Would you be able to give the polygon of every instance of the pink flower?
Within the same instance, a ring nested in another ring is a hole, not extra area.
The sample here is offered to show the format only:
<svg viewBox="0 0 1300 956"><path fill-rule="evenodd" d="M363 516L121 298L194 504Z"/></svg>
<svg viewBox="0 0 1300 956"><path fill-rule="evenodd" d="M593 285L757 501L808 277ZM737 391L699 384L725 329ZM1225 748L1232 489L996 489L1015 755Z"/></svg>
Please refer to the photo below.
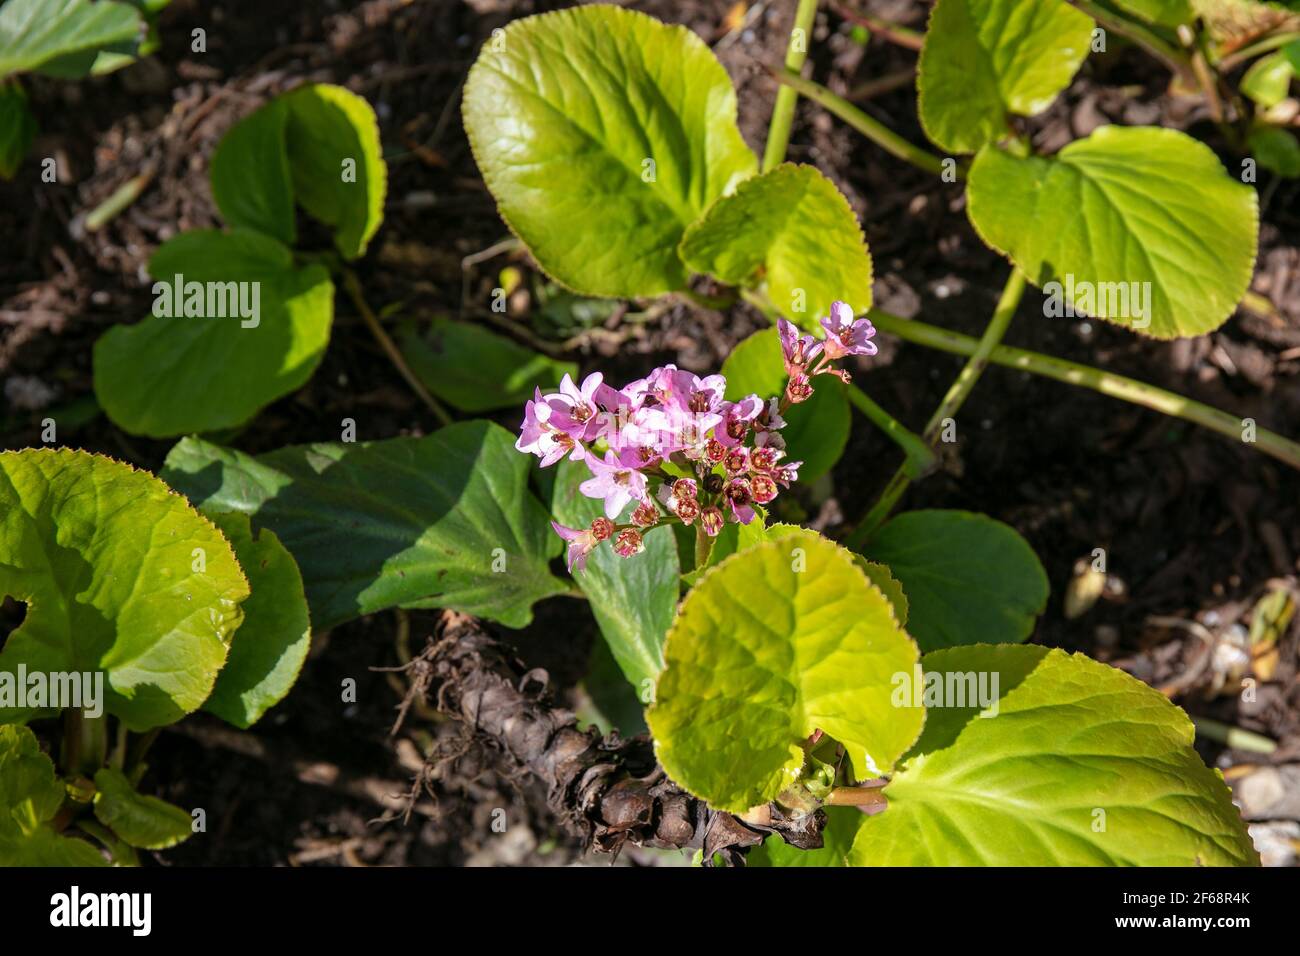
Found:
<svg viewBox="0 0 1300 956"><path fill-rule="evenodd" d="M599 542L595 534L589 529L573 529L552 520L552 525L557 534L568 543L566 558L569 572L585 570L587 556L595 549Z"/></svg>
<svg viewBox="0 0 1300 956"><path fill-rule="evenodd" d="M580 389L566 372L562 379L559 393L546 396L546 402L551 407L550 424L577 441L592 441L601 433L604 423L599 413L596 396L603 383L603 374L595 372L585 378Z"/></svg>
<svg viewBox="0 0 1300 956"><path fill-rule="evenodd" d="M751 506L752 494L749 481L743 478L734 478L726 485L725 494L735 520L742 524L748 524L755 518L755 512Z"/></svg>
<svg viewBox="0 0 1300 956"><path fill-rule="evenodd" d="M578 488L586 497L604 499L606 517L616 520L628 503L634 499L643 500L647 492L647 484L645 475L620 463L616 455L611 451L606 453L604 461L592 455L587 456L586 461L594 477L583 482Z"/></svg>
<svg viewBox="0 0 1300 956"><path fill-rule="evenodd" d="M733 447L743 442L747 436L752 425L764 410L764 402L756 395L751 395L735 403L724 403L720 410L723 417L722 425L715 429L715 438L725 447Z"/></svg>
<svg viewBox="0 0 1300 956"><path fill-rule="evenodd" d="M750 484L750 489L754 502L764 506L778 496L778 487L775 481L767 474L760 473L751 476L749 480Z"/></svg>
<svg viewBox="0 0 1300 956"><path fill-rule="evenodd" d="M547 467L557 462L572 451L574 460L580 460L585 452L570 435L554 427L550 422L553 412L551 405L546 402L538 389L533 400L526 402L524 421L521 425L521 432L515 446L519 451L533 454L540 458L541 467Z"/></svg>
<svg viewBox="0 0 1300 956"><path fill-rule="evenodd" d="M778 321L778 331L782 349L784 363L787 374L793 376L806 370L807 366L822 352L822 344L811 335L800 335L796 327L782 317Z"/></svg>
<svg viewBox="0 0 1300 956"><path fill-rule="evenodd" d="M711 537L716 537L722 530L724 523L724 517L722 511L715 506L710 506L702 510L700 517L701 523L705 532Z"/></svg>
<svg viewBox="0 0 1300 956"><path fill-rule="evenodd" d="M619 556L627 558L639 553L644 550L643 538L639 531L629 528L619 533L615 540L614 549Z"/></svg>
<svg viewBox="0 0 1300 956"><path fill-rule="evenodd" d="M832 305L830 316L821 320L821 325L827 334L823 344L826 358L833 360L849 355L875 355L878 351L876 345L869 340L875 335L874 325L866 318L855 320L852 309L846 302L836 300Z"/></svg>

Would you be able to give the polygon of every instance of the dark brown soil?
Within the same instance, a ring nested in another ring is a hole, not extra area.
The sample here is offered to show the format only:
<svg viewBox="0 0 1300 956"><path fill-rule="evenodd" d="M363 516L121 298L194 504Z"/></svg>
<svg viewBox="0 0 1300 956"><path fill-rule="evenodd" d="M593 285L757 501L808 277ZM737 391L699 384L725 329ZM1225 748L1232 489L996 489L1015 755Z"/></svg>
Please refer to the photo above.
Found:
<svg viewBox="0 0 1300 956"><path fill-rule="evenodd" d="M15 182L0 184L0 432L5 448L38 444L42 418L60 422L60 440L157 469L171 444L125 436L96 412L90 380L90 347L108 326L148 311L143 265L156 245L180 230L215 224L206 168L214 144L232 123L275 92L308 78L345 84L370 99L379 116L391 176L385 223L359 272L373 307L402 303L406 313L481 316L506 255L461 265L507 236L470 155L460 123L458 91L475 52L493 29L518 16L567 4L521 0L375 0L359 4L175 0L162 19L163 50L155 59L94 82L33 82L43 132ZM941 472L914 487L903 506L969 508L1009 522L1028 538L1049 572L1053 596L1033 641L1086 652L1163 687L1196 665L1202 642L1185 628L1152 625L1153 616L1198 621L1218 634L1249 623L1251 608L1273 579L1294 581L1300 568L1300 476L1239 442L1078 389L995 367L988 371L960 415L959 440ZM199 716L158 739L148 780L164 798L207 809L208 834L152 859L159 864L566 864L584 856L578 841L557 825L535 783L511 778L489 754L471 755L421 799L408 823L374 821L399 806L425 751L451 730L433 719L413 719L396 739L387 735L401 695L392 675L370 670L399 663L401 616L387 613L320 635L294 694L247 734ZM1213 335L1171 344L1148 341L1098 322L1043 318L1040 293L1030 290L1006 341L1133 376L1210 403L1294 437L1300 436L1300 184L1266 181L1255 289L1278 305L1273 320L1240 313ZM876 265L878 304L903 315L978 336L1005 280L1007 265L982 245L967 222L960 185L945 185L891 157L806 101L798 109L789 158L815 164L839 184L863 221ZM437 424L396 374L345 300L339 297L331 350L309 385L265 411L231 442L249 452L336 437L339 419L353 417L364 439L428 433ZM1187 129L1236 163L1196 101L1168 95L1166 75L1134 50L1092 58L1065 97L1028 126L1040 146L1051 150L1105 122L1162 124ZM709 371L761 320L741 306L726 314L674 305L642 327L605 323L570 344L582 367L631 376L663 361ZM728 0L649 0L624 4L691 27L713 45L738 85L742 131L760 152L774 88L764 68L781 61L794 3L752 3L748 25L727 32ZM1296 682L1297 634L1294 626L1255 702L1207 696L1200 681L1176 693L1184 708L1279 740L1273 757L1237 753L1203 741L1203 755L1222 766L1295 760L1300 753L1300 694ZM961 364L956 357L890 341L859 370L858 383L911 427L920 428ZM832 482L799 501L802 516L832 533L859 516L899 462L895 447L860 419ZM535 624L523 632L497 631L573 701L597 633L585 607L562 597L540 605ZM861 46L838 14L822 12L812 54L813 76L841 94L914 65L916 54L875 39ZM1105 548L1110 578L1105 596L1083 616L1068 620L1062 603L1077 560ZM103 230L86 235L80 218L131 177L148 172L154 177L136 203ZM915 143L923 143L910 85L859 103ZM921 26L926 5L912 0L878 0L876 13ZM412 612L407 621L411 646L421 646L436 617ZM47 155L58 161L59 184L40 185L37 163ZM208 52L189 53L191 30L206 29ZM357 703L340 701L344 677L358 681ZM624 853L621 863L665 863L653 854ZM504 836L491 828L498 809L510 823ZM537 307L526 298L511 303L517 315Z"/></svg>

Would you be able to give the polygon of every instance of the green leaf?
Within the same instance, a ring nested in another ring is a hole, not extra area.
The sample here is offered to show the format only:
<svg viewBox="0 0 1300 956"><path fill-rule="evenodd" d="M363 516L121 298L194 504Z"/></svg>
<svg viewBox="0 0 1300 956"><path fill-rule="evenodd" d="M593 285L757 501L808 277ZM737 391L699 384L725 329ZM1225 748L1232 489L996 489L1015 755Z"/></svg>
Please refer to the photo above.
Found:
<svg viewBox="0 0 1300 956"><path fill-rule="evenodd" d="M1300 39L1296 39L1281 48L1280 52L1285 56L1291 65L1294 73L1300 76Z"/></svg>
<svg viewBox="0 0 1300 956"><path fill-rule="evenodd" d="M93 353L96 396L112 421L131 433L159 438L232 428L246 423L268 404L304 385L324 355L332 323L333 287L327 271L319 265L295 268L290 250L277 241L248 229L238 228L230 232L203 230L184 233L166 242L151 258L148 269L154 278L155 314L138 323L113 327L98 340ZM208 292L198 308L202 315L161 315L159 303L181 276L187 300L191 289ZM250 318L242 318L229 293L240 291Z"/></svg>
<svg viewBox="0 0 1300 956"><path fill-rule="evenodd" d="M36 121L29 108L27 93L18 81L0 82L0 178L12 179L27 155L36 131Z"/></svg>
<svg viewBox="0 0 1300 956"><path fill-rule="evenodd" d="M739 184L734 194L719 199L699 221L688 227L678 251L690 270L708 274L729 285L752 287L765 286L769 298L787 318L809 329L817 328L818 318L829 315L832 302L844 299L858 315L869 311L872 301L872 263L857 219L842 193L813 166L786 164Z"/></svg>
<svg viewBox="0 0 1300 956"><path fill-rule="evenodd" d="M1045 608L1049 590L1048 578L1033 550L1013 528L983 515L952 510L922 510L903 513L886 523L871 539L864 550L866 558L886 566L901 584L909 605L908 628L924 652L961 644L1019 642L1031 635L1037 617Z"/></svg>
<svg viewBox="0 0 1300 956"><path fill-rule="evenodd" d="M525 243L542 268L557 281L583 294L621 297L650 296L686 287L687 274L676 250L684 232L720 196L756 171L757 162L736 128L736 97L726 72L702 40L685 27L665 25L643 14L603 4L558 11L516 20L485 44L469 75L463 97L464 124L479 168L505 222Z"/></svg>
<svg viewBox="0 0 1300 956"><path fill-rule="evenodd" d="M155 797L137 793L128 780L120 771L112 768L102 768L95 775L96 794L94 800L94 816L129 845L145 849L166 849L187 840L192 831L191 816L180 808Z"/></svg>
<svg viewBox="0 0 1300 956"><path fill-rule="evenodd" d="M1114 0L1115 6L1150 23L1169 28L1175 28L1183 24L1191 23L1196 16L1188 0Z"/></svg>
<svg viewBox="0 0 1300 956"><path fill-rule="evenodd" d="M786 461L804 461L799 475L801 482L810 482L829 471L842 455L847 442L851 425L851 413L843 384L836 376L822 375L814 379L814 394L810 400L790 407L784 415L787 425L780 433L787 444ZM736 401L752 393L765 400L783 394L787 380L781 356L780 342L775 328L759 330L737 345L724 362L721 373L727 378L726 400Z"/></svg>
<svg viewBox="0 0 1300 956"><path fill-rule="evenodd" d="M1279 52L1258 59L1244 74L1239 85L1240 91L1261 107L1268 108L1274 107L1288 96L1291 81L1295 75L1295 69L1285 53Z"/></svg>
<svg viewBox="0 0 1300 956"><path fill-rule="evenodd" d="M680 568L672 528L666 525L644 534L645 551L629 558L617 557L609 543L603 544L588 556L586 569L574 577L589 598L591 609L613 656L639 696L650 689L663 667L663 644L677 607ZM551 507L556 520L568 526L582 528L604 514L603 501L583 496L577 486L592 475L584 463L565 460L559 464Z"/></svg>
<svg viewBox="0 0 1300 956"><path fill-rule="evenodd" d="M286 134L289 165L295 199L310 215L335 229L334 242L341 255L348 260L360 258L382 221L387 177L375 114L366 100L341 87L327 84L311 84L296 89L282 98L287 110Z"/></svg>
<svg viewBox="0 0 1300 956"><path fill-rule="evenodd" d="M1248 141L1249 149L1260 166L1286 178L1300 178L1300 144L1295 135L1287 130L1272 126L1258 126L1251 130Z"/></svg>
<svg viewBox="0 0 1300 956"><path fill-rule="evenodd" d="M63 802L64 786L56 776L54 764L40 749L37 739L29 728L19 725L0 725L0 866L10 867L29 866L105 866L106 862L101 854L89 843L59 835L47 824L58 812Z"/></svg>
<svg viewBox="0 0 1300 956"><path fill-rule="evenodd" d="M1071 80L1088 54L1094 21L1062 0L940 0L933 10L919 62L918 84L920 120L929 138L951 153L971 153L1010 134L1009 115L1034 116L1046 109Z"/></svg>
<svg viewBox="0 0 1300 956"><path fill-rule="evenodd" d="M788 845L777 835L771 835L761 845L750 850L746 858L746 867L843 867L848 865L847 858L858 831L868 818L855 808L832 807L826 809L826 824L823 830L823 847L813 850L804 850Z"/></svg>
<svg viewBox="0 0 1300 956"><path fill-rule="evenodd" d="M398 438L370 443L333 443L289 447L256 457L188 437L170 451L163 475L204 510L246 512L255 528L270 528L295 558L301 570L315 630L326 630L355 617L393 607L448 607L520 628L528 623L533 602L567 590L567 585L550 574L548 563L560 550L560 540L550 527L543 507L526 488L530 459L515 450L513 436L492 422L467 420L421 438Z"/></svg>
<svg viewBox="0 0 1300 956"><path fill-rule="evenodd" d="M666 663L648 719L660 762L671 778L718 809L739 813L774 798L797 778L804 759L803 744L817 728L845 746L854 768L862 774L887 773L917 737L925 716L922 709L890 707L891 682L897 673L911 674L918 659L917 647L897 623L885 597L871 585L848 552L813 532L801 531L738 553L707 573L685 599L665 645Z"/></svg>
<svg viewBox="0 0 1300 956"><path fill-rule="evenodd" d="M889 602L895 618L902 627L908 625L909 603L901 584L893 575L888 567L882 564L870 561L859 554L851 553L852 558L871 583L877 587ZM786 523L775 523L764 531L762 540L778 540L783 537L805 531L800 526Z"/></svg>
<svg viewBox="0 0 1300 956"><path fill-rule="evenodd" d="M212 157L209 173L213 197L224 219L231 225L255 230L291 246L297 241L293 201L294 197L286 141L288 106L285 98L277 98L235 124L221 139Z"/></svg>
<svg viewBox="0 0 1300 956"><path fill-rule="evenodd" d="M101 0L93 3L88 0L9 0L0 7L0 79L13 73L35 70L60 60L68 61L75 58L80 67L79 72L68 67L57 70L58 75L67 76L84 75L90 68L98 51L105 48L119 48L129 46L137 40L142 21L137 11L129 5Z"/></svg>
<svg viewBox="0 0 1300 956"><path fill-rule="evenodd" d="M1221 775L1205 766L1193 748L1193 726L1184 713L1156 691L1123 672L1084 657L1038 646L959 647L925 655L925 671L942 676L946 706L929 707L924 734L884 791L890 806L863 823L849 857L853 865L909 866L1256 865L1258 858ZM982 680L990 706L959 706L958 689L968 690Z"/></svg>
<svg viewBox="0 0 1300 956"><path fill-rule="evenodd" d="M238 560L250 582L251 594L242 606L244 618L231 643L228 658L203 709L242 729L250 726L289 692L300 672L310 646L311 627L302 577L292 556L271 530L264 528L254 537L247 514L238 513L213 513L209 516L231 542Z"/></svg>
<svg viewBox="0 0 1300 956"><path fill-rule="evenodd" d="M230 547L218 531L157 478L101 456L70 450L30 449L0 453L0 593L28 604L26 617L0 650L0 673L14 673L24 664L28 673L104 672L104 708L138 732L170 723L197 709L209 695L226 655L231 633L238 627L248 587ZM0 707L0 721L25 720L38 708Z"/></svg>
<svg viewBox="0 0 1300 956"><path fill-rule="evenodd" d="M517 344L480 326L439 317L432 320L427 331L418 333L409 323L399 331L398 340L403 355L414 373L432 393L460 410L475 413L504 408L522 408L525 401L533 398L535 387L553 391L565 374L577 378L579 369L575 363L554 360Z"/></svg>
<svg viewBox="0 0 1300 956"><path fill-rule="evenodd" d="M989 147L981 152L971 168L968 191L969 217L986 243L1007 255L1039 287L1058 281L1062 303L1072 299L1077 310L1161 339L1203 334L1217 328L1232 312L1250 282L1257 244L1258 202L1254 190L1229 176L1207 145L1172 129L1104 127L1064 148L1055 158L1019 158Z"/></svg>

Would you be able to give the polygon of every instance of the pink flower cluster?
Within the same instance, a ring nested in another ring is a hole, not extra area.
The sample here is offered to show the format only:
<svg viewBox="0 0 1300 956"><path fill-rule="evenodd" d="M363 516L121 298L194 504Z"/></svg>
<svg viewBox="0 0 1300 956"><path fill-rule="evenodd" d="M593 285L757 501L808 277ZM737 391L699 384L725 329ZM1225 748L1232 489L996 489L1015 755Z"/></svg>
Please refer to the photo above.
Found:
<svg viewBox="0 0 1300 956"><path fill-rule="evenodd" d="M612 540L615 553L627 558L643 550L643 532L661 523L698 524L709 537L718 535L727 521L749 524L756 516L755 506L765 506L797 479L800 462L785 462L785 443L778 433L785 423L781 413L812 396L812 377L825 373L848 376L827 363L846 355L875 354L874 329L867 319L856 320L846 303L835 302L830 317L821 321L827 337L820 341L781 320L778 327L788 382L784 395L765 400L754 394L733 402L725 400L726 381L722 375L699 376L668 364L618 390L606 384L601 373L590 374L579 387L566 374L557 392L544 396L539 389L527 404L516 449L536 455L544 468L566 457L586 464L592 476L579 486L585 496L603 500L605 514L581 530L552 522L557 533L568 542L567 559L570 571L584 569L587 556L604 540ZM627 524L617 523L629 504L634 504Z"/></svg>

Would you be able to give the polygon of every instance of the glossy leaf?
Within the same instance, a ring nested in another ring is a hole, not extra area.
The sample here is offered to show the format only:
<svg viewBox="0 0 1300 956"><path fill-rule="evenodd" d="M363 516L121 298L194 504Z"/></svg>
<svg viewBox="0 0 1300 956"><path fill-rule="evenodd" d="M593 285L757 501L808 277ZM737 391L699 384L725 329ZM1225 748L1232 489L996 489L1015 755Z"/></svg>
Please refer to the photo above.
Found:
<svg viewBox="0 0 1300 956"><path fill-rule="evenodd" d="M202 230L184 233L163 244L149 261L156 296L182 276L184 284L205 283L206 296L198 306L203 315L152 315L134 325L117 325L100 338L94 349L95 394L113 422L131 433L161 437L231 428L244 424L269 403L303 386L319 364L329 340L333 306L333 287L326 270L318 265L296 268L290 250L277 241L248 229L238 228L230 232ZM246 319L230 304L229 292L242 289L249 313L256 293L257 315Z"/></svg>
<svg viewBox="0 0 1300 956"><path fill-rule="evenodd" d="M1209 147L1183 133L1171 129L1105 127L1067 146L1055 158L1019 158L991 147L981 152L971 169L968 192L970 219L985 241L1009 257L1038 286L1059 281L1062 301L1072 300L1077 310L1161 339L1204 334L1222 325L1248 287L1254 263L1258 226L1258 202L1254 190L1229 176Z"/></svg>
<svg viewBox="0 0 1300 956"><path fill-rule="evenodd" d="M980 514L952 510L921 510L902 513L885 524L863 549L866 557L886 567L896 577L907 597L907 627L924 652L962 644L1023 642L1032 632L1038 615L1044 611L1050 588L1046 574L1033 550L1013 528Z"/></svg>
<svg viewBox="0 0 1300 956"><path fill-rule="evenodd" d="M834 184L812 166L785 164L740 184L735 193L717 201L699 221L689 227L678 250L690 270L708 274L729 285L765 288L769 299L786 317L808 329L816 328L819 318L829 315L832 301L846 300L859 315L868 311L872 302L872 264L859 223L847 201Z"/></svg>
<svg viewBox="0 0 1300 956"><path fill-rule="evenodd" d="M868 560L859 554L851 553L852 558L867 578L888 599L895 618L902 627L908 625L909 605L908 600L901 584L893 575L886 565ZM761 540L776 540L789 535L801 533L805 530L795 524L777 523L765 529Z"/></svg>
<svg viewBox="0 0 1300 956"><path fill-rule="evenodd" d="M108 865L102 855L89 843L60 835L49 824L61 808L65 792L63 784L57 777L53 763L40 749L37 739L29 728L19 725L0 725L0 866L9 867L31 866L64 866L91 867Z"/></svg>
<svg viewBox="0 0 1300 956"><path fill-rule="evenodd" d="M111 768L103 768L95 774L94 816L130 846L146 849L164 849L177 845L189 837L192 831L191 816L180 808L155 797L137 793L121 771Z"/></svg>
<svg viewBox="0 0 1300 956"><path fill-rule="evenodd" d="M1269 108L1274 107L1287 97L1291 82L1295 75L1295 68L1285 54L1280 51L1261 58L1251 65L1241 79L1239 86L1240 91L1262 107Z"/></svg>
<svg viewBox="0 0 1300 956"><path fill-rule="evenodd" d="M480 170L502 216L548 274L571 289L588 295L651 296L685 287L688 274L676 251L684 231L720 196L756 170L757 162L736 128L736 97L726 72L702 40L686 27L665 25L641 13L603 4L556 11L513 21L485 44L469 75L462 100L465 128Z"/></svg>
<svg viewBox="0 0 1300 956"><path fill-rule="evenodd" d="M232 638L228 658L203 709L242 729L258 721L267 710L284 698L296 681L310 647L311 628L302 577L294 559L271 530L263 527L254 537L248 515L240 513L213 513L209 516L229 540L250 583L251 594L242 606L245 619Z"/></svg>
<svg viewBox="0 0 1300 956"><path fill-rule="evenodd" d="M568 588L548 571L549 560L560 552L560 540L551 530L545 510L526 487L530 459L514 450L514 437L492 422L467 420L421 438L397 438L369 443L293 446L255 457L193 438L182 439L170 452L163 475L204 510L246 512L255 528L270 528L295 558L302 573L314 628L324 631L355 617L393 607L448 607L520 628L532 620L531 604Z"/></svg>
<svg viewBox="0 0 1300 956"><path fill-rule="evenodd" d="M829 471L842 455L847 442L851 425L851 415L843 383L834 376L822 375L814 379L814 394L810 400L791 407L784 416L788 425L780 432L787 444L786 461L804 461L799 480L807 484ZM721 373L727 378L726 400L734 401L753 393L765 399L783 394L787 379L781 357L779 338L775 329L764 329L753 334L736 346L724 362Z"/></svg>
<svg viewBox="0 0 1300 956"><path fill-rule="evenodd" d="M1252 155L1262 167L1284 177L1291 178L1300 177L1300 142L1294 134L1287 130L1272 126L1256 126L1249 135L1248 145Z"/></svg>
<svg viewBox="0 0 1300 956"><path fill-rule="evenodd" d="M420 334L408 325L399 336L400 349L412 370L432 393L460 410L475 413L504 408L521 408L539 386L545 392L554 390L566 373L577 379L579 369L575 363L555 360L519 345L507 338L474 324L436 317Z"/></svg>
<svg viewBox="0 0 1300 956"><path fill-rule="evenodd" d="M292 185L286 141L287 103L284 98L277 98L235 124L221 139L212 157L209 174L213 197L225 221L232 226L248 227L292 247L297 239Z"/></svg>
<svg viewBox="0 0 1300 956"><path fill-rule="evenodd" d="M29 672L104 672L105 709L136 731L171 723L198 708L208 696L226 656L231 633L238 627L248 587L228 543L207 520L155 477L99 455L69 450L30 449L0 454L0 593L28 604L28 614L0 650L0 672L16 673L21 664ZM22 720L32 716L32 709L0 708L0 720Z"/></svg>
<svg viewBox="0 0 1300 956"><path fill-rule="evenodd" d="M665 646L666 663L648 719L660 761L671 778L718 809L741 812L773 798L796 779L804 760L803 744L817 728L846 746L853 768L862 775L886 773L917 737L924 718L923 709L891 707L891 682L896 673L911 673L918 658L915 644L899 626L885 597L867 579L848 552L813 532L803 531L740 552L707 573L685 598Z"/></svg>
<svg viewBox="0 0 1300 956"><path fill-rule="evenodd" d="M0 8L0 79L13 73L36 70L63 60L64 68L57 70L58 75L77 75L68 62L74 59L81 67L81 76L91 68L98 50L129 48L137 39L142 24L138 12L128 4L97 0L7 0Z"/></svg>
<svg viewBox="0 0 1300 956"><path fill-rule="evenodd" d="M587 595L593 613L614 659L639 696L650 689L663 667L663 644L677 608L680 569L672 528L665 526L650 530L644 537L645 551L626 559L616 555L608 542L589 555L586 570L575 574L575 580ZM595 518L604 514L603 501L584 496L577 486L591 475L586 465L566 460L559 465L551 508L556 520L571 527L588 527ZM626 524L632 508L630 503L620 520Z"/></svg>
<svg viewBox="0 0 1300 956"><path fill-rule="evenodd" d="M1010 134L1009 115L1032 116L1045 110L1070 81L1088 54L1094 21L1062 0L940 0L933 10L919 62L918 84L920 120L929 138L950 153L971 153Z"/></svg>
<svg viewBox="0 0 1300 956"><path fill-rule="evenodd" d="M885 789L889 807L862 824L850 854L851 864L890 866L1196 866L1257 865L1258 858L1221 775L1205 766L1193 747L1194 729L1186 714L1153 689L1121 671L1083 657L1039 646L958 647L925 655L924 666L955 691L944 703L957 704L956 689L982 680L996 706L929 706L924 734Z"/></svg>

